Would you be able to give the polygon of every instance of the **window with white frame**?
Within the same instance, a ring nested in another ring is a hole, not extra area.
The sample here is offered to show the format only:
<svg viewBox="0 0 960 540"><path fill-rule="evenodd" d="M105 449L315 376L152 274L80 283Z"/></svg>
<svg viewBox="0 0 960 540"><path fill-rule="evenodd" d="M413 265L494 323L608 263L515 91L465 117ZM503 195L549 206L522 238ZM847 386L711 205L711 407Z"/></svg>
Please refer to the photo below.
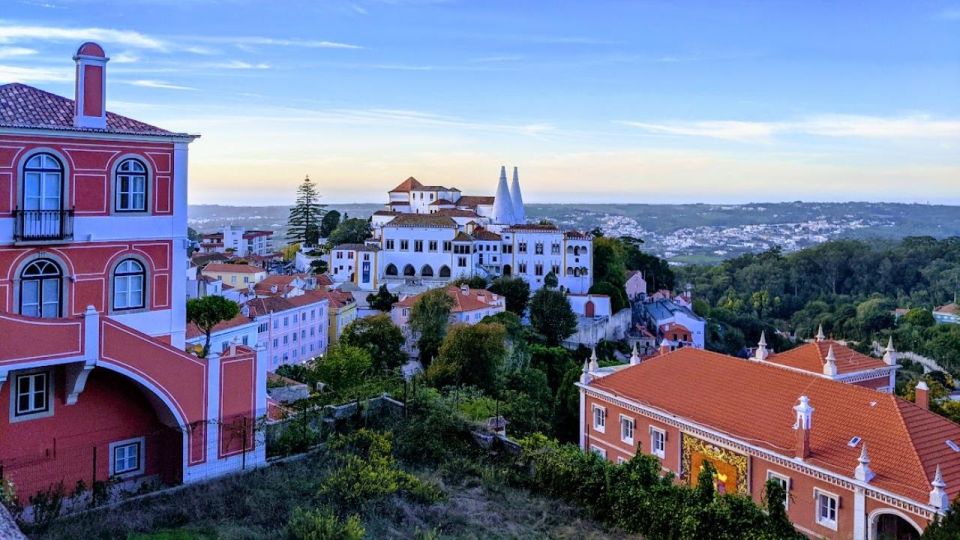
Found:
<svg viewBox="0 0 960 540"><path fill-rule="evenodd" d="M13 399L12 410L14 419L25 419L44 416L48 416L52 412L51 401L51 380L49 371L36 371L38 372L25 373L16 375L13 391Z"/></svg>
<svg viewBox="0 0 960 540"><path fill-rule="evenodd" d="M135 159L126 159L118 165L116 175L116 184L115 211L120 212L146 212L147 184L147 170L143 163Z"/></svg>
<svg viewBox="0 0 960 540"><path fill-rule="evenodd" d="M598 455L603 458L606 458L606 450L598 447L594 445L591 445L590 450L592 452Z"/></svg>
<svg viewBox="0 0 960 540"><path fill-rule="evenodd" d="M784 491L784 508L787 508L789 501L789 493L790 481L789 477L773 471L768 469L767 474L767 481L774 480L780 484Z"/></svg>
<svg viewBox="0 0 960 540"><path fill-rule="evenodd" d="M618 456L617 460L617 464L620 465L621 465L627 462L627 461L628 460L621 456Z"/></svg>
<svg viewBox="0 0 960 540"><path fill-rule="evenodd" d="M110 453L111 457L110 468L110 476L129 476L143 474L144 470L144 438L142 438L130 439L116 442L110 444Z"/></svg>
<svg viewBox="0 0 960 540"><path fill-rule="evenodd" d="M830 493L815 489L816 513L816 520L818 524L831 529L836 530L837 528L839 501L837 496Z"/></svg>
<svg viewBox="0 0 960 540"><path fill-rule="evenodd" d="M621 441L632 445L634 441L634 436L635 422L633 418L620 415L620 433Z"/></svg>
<svg viewBox="0 0 960 540"><path fill-rule="evenodd" d="M661 459L665 458L665 454L666 432L660 429L651 427L650 432L651 443L650 446L652 454L661 458Z"/></svg>
<svg viewBox="0 0 960 540"><path fill-rule="evenodd" d="M121 310L136 309L145 307L145 270L142 264L134 259L126 259L119 263L114 271L113 284L113 310Z"/></svg>
<svg viewBox="0 0 960 540"><path fill-rule="evenodd" d="M593 426L594 430L602 433L605 432L606 409L595 405L593 407Z"/></svg>

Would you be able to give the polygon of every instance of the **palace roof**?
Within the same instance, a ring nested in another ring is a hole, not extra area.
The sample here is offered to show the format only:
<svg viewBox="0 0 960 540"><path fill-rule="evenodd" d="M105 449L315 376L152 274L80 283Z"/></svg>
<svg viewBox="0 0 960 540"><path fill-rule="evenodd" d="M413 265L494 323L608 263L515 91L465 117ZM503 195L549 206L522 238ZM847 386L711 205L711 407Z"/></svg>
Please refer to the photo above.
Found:
<svg viewBox="0 0 960 540"><path fill-rule="evenodd" d="M894 395L760 362L742 359L694 348L682 348L593 380L587 387L602 390L661 411L670 417L686 420L714 430L736 440L790 457L795 455L795 406L800 396L807 396L814 411L810 434L811 454L804 462L852 478L864 443L868 445L871 468L876 475L869 484L926 504L936 469L940 465L951 499L960 493L960 453L953 450L947 441L960 442L960 425ZM862 442L850 445L857 436Z"/></svg>
<svg viewBox="0 0 960 540"><path fill-rule="evenodd" d="M495 197L491 196L472 196L466 195L459 198L456 204L462 207L469 207L474 208L479 205L493 205Z"/></svg>
<svg viewBox="0 0 960 540"><path fill-rule="evenodd" d="M411 176L405 180L395 188L389 191L389 193L409 192L414 189L423 187L421 183Z"/></svg>
<svg viewBox="0 0 960 540"><path fill-rule="evenodd" d="M478 214L472 210L463 209L459 208L450 208L446 209L440 209L433 213L433 215L445 216L450 217L473 218L479 218Z"/></svg>
<svg viewBox="0 0 960 540"><path fill-rule="evenodd" d="M473 231L472 235L476 240L487 241L498 241L502 239L500 235L488 230L482 228L478 228Z"/></svg>
<svg viewBox="0 0 960 540"><path fill-rule="evenodd" d="M335 246L332 250L337 250L362 251L380 251L380 247L375 245L359 243L346 243Z"/></svg>
<svg viewBox="0 0 960 540"><path fill-rule="evenodd" d="M550 233L559 231L558 230L557 226L553 224L516 224L507 228L508 231L513 232L545 232Z"/></svg>
<svg viewBox="0 0 960 540"><path fill-rule="evenodd" d="M185 137L190 135L183 133L176 133L108 111L105 129L75 127L74 122L75 105L73 100L21 83L0 85L0 127L34 129L49 129L71 131L111 133L138 135L152 135Z"/></svg>
<svg viewBox="0 0 960 540"><path fill-rule="evenodd" d="M456 227L456 222L449 217L435 214L409 214L405 213L397 216L392 220L384 225L386 227L437 227L441 228Z"/></svg>
<svg viewBox="0 0 960 540"><path fill-rule="evenodd" d="M829 349L833 347L838 374L842 374L888 367L882 360L865 355L856 351L833 340L824 340L822 341L814 341L786 351L768 356L765 361L776 364L808 371L819 374L823 373L823 369Z"/></svg>

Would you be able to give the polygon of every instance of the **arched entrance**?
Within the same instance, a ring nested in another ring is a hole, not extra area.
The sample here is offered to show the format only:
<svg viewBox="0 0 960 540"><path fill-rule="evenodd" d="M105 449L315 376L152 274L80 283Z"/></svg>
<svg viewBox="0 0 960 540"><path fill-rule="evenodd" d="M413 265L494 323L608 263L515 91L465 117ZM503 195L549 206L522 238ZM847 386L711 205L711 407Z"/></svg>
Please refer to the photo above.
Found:
<svg viewBox="0 0 960 540"><path fill-rule="evenodd" d="M416 272L413 266L409 264L408 264L404 266L403 275L406 276L410 277L415 276L415 272Z"/></svg>
<svg viewBox="0 0 960 540"><path fill-rule="evenodd" d="M388 264L385 270L385 275L388 276L397 276L398 274L398 270L396 266L392 263Z"/></svg>
<svg viewBox="0 0 960 540"><path fill-rule="evenodd" d="M428 265L424 265L421 270L421 276L424 277L433 277L434 273L432 267Z"/></svg>
<svg viewBox="0 0 960 540"><path fill-rule="evenodd" d="M595 305L592 300L588 300L584 307L584 313L585 317L590 318L595 317Z"/></svg>
<svg viewBox="0 0 960 540"><path fill-rule="evenodd" d="M921 530L909 517L898 511L889 509L875 511L869 518L869 540L919 540L921 536Z"/></svg>
<svg viewBox="0 0 960 540"><path fill-rule="evenodd" d="M510 276L512 272L511 266L508 264L503 266L502 275L505 276Z"/></svg>

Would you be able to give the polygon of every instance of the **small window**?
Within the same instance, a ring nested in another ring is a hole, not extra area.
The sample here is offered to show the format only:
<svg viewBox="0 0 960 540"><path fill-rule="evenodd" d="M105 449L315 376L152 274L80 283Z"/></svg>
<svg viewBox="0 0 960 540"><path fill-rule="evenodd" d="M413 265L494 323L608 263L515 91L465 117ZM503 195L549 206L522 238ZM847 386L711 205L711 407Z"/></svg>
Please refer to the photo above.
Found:
<svg viewBox="0 0 960 540"><path fill-rule="evenodd" d="M665 431L655 428L650 428L651 438L651 453L656 456L662 459L665 458L665 449L666 435Z"/></svg>
<svg viewBox="0 0 960 540"><path fill-rule="evenodd" d="M120 310L143 308L145 304L144 286L145 282L145 270L141 263L133 259L126 259L117 266L113 276L114 294L113 309Z"/></svg>
<svg viewBox="0 0 960 540"><path fill-rule="evenodd" d="M593 426L596 431L603 433L605 429L606 411L604 407L593 406Z"/></svg>
<svg viewBox="0 0 960 540"><path fill-rule="evenodd" d="M130 476L144 473L143 447L144 445L144 438L137 438L118 442L110 444L111 458L111 465L110 476Z"/></svg>
<svg viewBox="0 0 960 540"><path fill-rule="evenodd" d="M599 456L605 459L606 457L606 450L593 445L591 445L590 450L590 451Z"/></svg>
<svg viewBox="0 0 960 540"><path fill-rule="evenodd" d="M48 371L42 371L17 375L15 380L13 412L16 419L25 419L29 417L47 416L51 411L51 400L50 375Z"/></svg>
<svg viewBox="0 0 960 540"><path fill-rule="evenodd" d="M633 419L624 416L620 416L621 441L632 445L634 441L634 435L635 423Z"/></svg>
<svg viewBox="0 0 960 540"><path fill-rule="evenodd" d="M816 512L816 519L817 523L825 527L835 530L837 529L837 519L839 503L838 497L815 489L817 507Z"/></svg>
<svg viewBox="0 0 960 540"><path fill-rule="evenodd" d="M119 212L146 212L147 186L147 171L143 163L135 159L126 159L118 165L116 175L116 185L115 210Z"/></svg>

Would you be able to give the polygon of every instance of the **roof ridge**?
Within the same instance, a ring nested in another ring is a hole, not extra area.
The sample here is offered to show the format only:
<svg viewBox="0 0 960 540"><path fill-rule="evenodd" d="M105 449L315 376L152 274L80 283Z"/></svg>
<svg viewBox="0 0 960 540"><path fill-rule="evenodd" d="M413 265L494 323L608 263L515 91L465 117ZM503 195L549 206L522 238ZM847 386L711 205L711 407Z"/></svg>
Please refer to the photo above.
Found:
<svg viewBox="0 0 960 540"><path fill-rule="evenodd" d="M911 450L911 454L923 475L923 477L929 481L925 467L919 451L916 446L910 427L904 418L903 413L903 406L913 406L932 413L929 409L925 409L916 405L916 404L893 394L887 394L893 398L898 420L907 435L907 441ZM948 418L937 415L939 417L944 419L945 421L955 423Z"/></svg>

